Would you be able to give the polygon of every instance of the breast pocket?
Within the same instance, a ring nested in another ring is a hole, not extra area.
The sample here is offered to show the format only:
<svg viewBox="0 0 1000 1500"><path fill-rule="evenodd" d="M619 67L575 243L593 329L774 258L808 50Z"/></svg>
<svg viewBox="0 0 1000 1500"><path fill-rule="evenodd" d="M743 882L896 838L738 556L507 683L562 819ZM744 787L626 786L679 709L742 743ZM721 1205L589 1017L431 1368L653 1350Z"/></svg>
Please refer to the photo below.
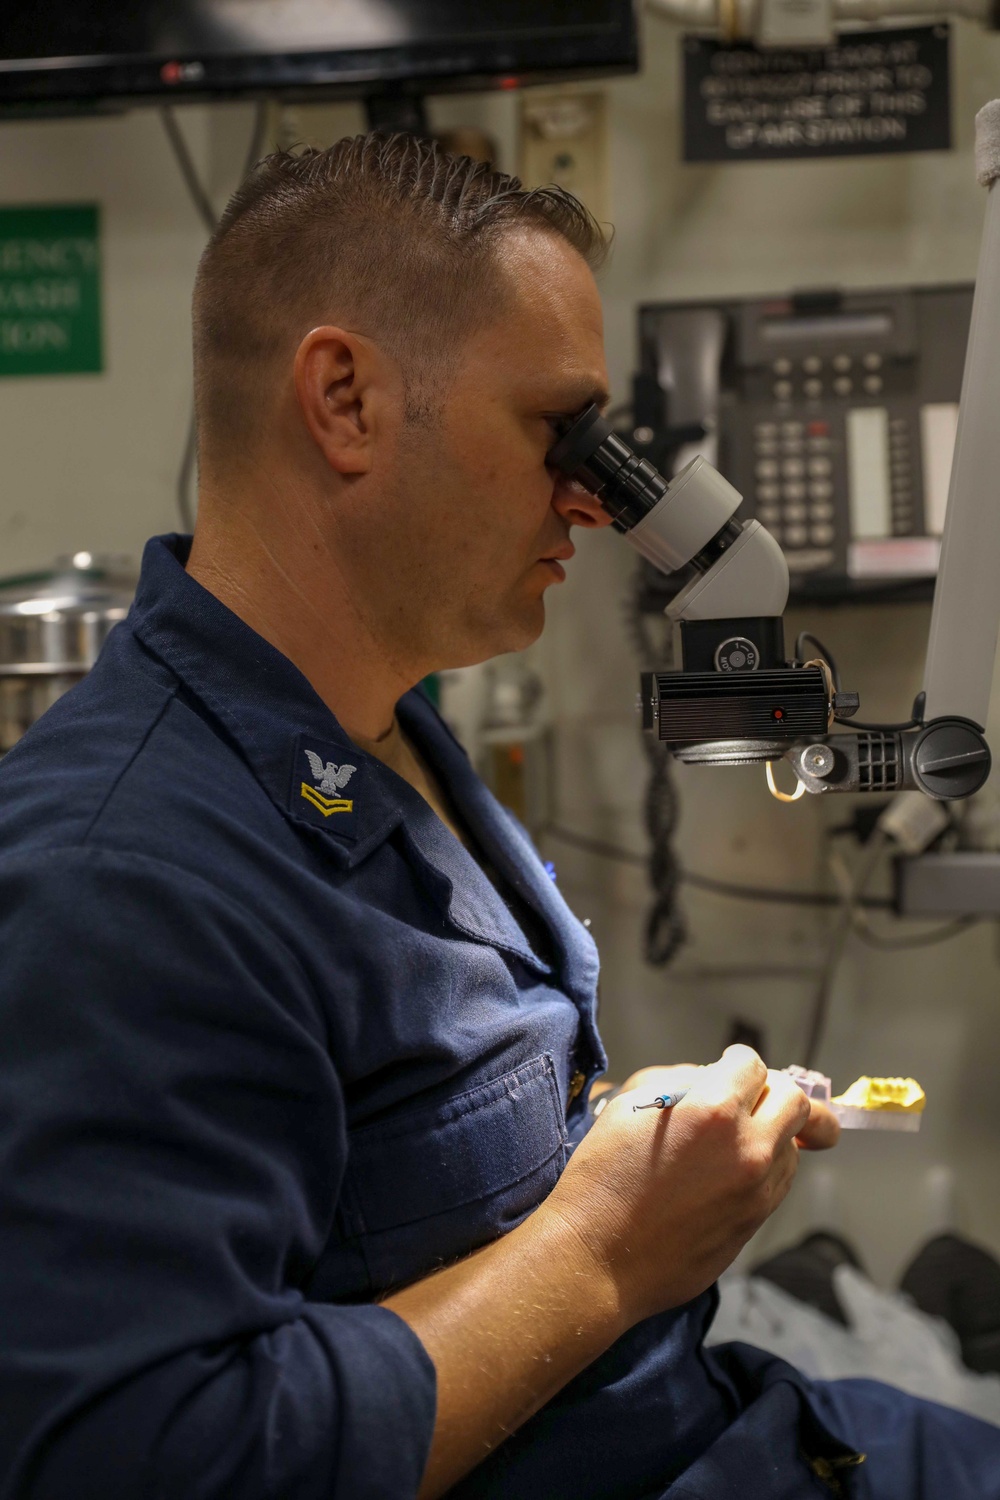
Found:
<svg viewBox="0 0 1000 1500"><path fill-rule="evenodd" d="M546 1197L557 1180L565 1161L566 1134L551 1054L545 1054L436 1106L352 1131L340 1209L341 1227L363 1253L374 1293L412 1280L514 1227Z"/></svg>

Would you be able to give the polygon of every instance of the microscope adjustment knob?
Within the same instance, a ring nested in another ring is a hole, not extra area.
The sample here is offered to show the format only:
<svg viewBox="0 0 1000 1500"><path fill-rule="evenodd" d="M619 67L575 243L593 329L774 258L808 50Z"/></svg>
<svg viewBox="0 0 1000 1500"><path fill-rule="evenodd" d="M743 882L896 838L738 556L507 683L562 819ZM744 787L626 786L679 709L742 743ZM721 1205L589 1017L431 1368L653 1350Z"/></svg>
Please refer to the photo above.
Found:
<svg viewBox="0 0 1000 1500"><path fill-rule="evenodd" d="M970 796L983 786L991 770L991 755L980 728L970 720L941 718L928 724L915 741L912 753L912 774L916 786L927 795L939 800L954 800Z"/></svg>
<svg viewBox="0 0 1000 1500"><path fill-rule="evenodd" d="M756 644L747 637L735 636L722 642L716 650L714 659L715 669L723 673L748 672L757 670L760 660L760 652Z"/></svg>
<svg viewBox="0 0 1000 1500"><path fill-rule="evenodd" d="M803 770L808 776L824 779L831 775L835 768L836 762L835 752L831 746L821 742L817 742L808 746L800 753L800 764Z"/></svg>

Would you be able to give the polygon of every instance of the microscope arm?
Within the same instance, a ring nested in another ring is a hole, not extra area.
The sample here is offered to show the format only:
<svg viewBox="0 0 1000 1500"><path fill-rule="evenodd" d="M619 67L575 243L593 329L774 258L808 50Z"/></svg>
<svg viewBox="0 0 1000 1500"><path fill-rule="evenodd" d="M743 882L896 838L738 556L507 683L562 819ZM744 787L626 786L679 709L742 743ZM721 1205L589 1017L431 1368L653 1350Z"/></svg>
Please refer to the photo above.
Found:
<svg viewBox="0 0 1000 1500"><path fill-rule="evenodd" d="M991 190L1000 174L1000 103L999 99L983 107L976 119L977 176L988 191L984 232L976 282L942 550L930 630L925 676L926 718L962 717L985 729L990 699L1000 620L1000 190Z"/></svg>

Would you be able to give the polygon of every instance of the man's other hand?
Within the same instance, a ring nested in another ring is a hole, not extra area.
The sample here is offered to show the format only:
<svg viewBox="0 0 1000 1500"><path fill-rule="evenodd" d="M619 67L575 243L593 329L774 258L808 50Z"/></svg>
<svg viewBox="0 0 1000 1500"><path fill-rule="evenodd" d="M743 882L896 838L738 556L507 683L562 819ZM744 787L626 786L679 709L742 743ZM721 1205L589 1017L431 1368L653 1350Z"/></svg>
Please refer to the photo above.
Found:
<svg viewBox="0 0 1000 1500"><path fill-rule="evenodd" d="M625 1325L692 1299L720 1275L789 1191L797 1166L799 1136L813 1145L829 1143L828 1111L815 1110L789 1076L768 1070L758 1055L746 1046L733 1046L716 1062L700 1069L647 1069L636 1075L641 1085L612 1099L584 1138L540 1213L554 1216L579 1237L597 1276L612 1286ZM632 1106L686 1082L691 1092L672 1109L635 1112Z"/></svg>
<svg viewBox="0 0 1000 1500"><path fill-rule="evenodd" d="M698 1064L682 1063L644 1067L630 1075L622 1086L620 1093L634 1090L651 1100L657 1096L691 1085L702 1070ZM841 1130L840 1122L827 1105L812 1099L809 1117L796 1139L799 1146L808 1150L825 1150L837 1145Z"/></svg>

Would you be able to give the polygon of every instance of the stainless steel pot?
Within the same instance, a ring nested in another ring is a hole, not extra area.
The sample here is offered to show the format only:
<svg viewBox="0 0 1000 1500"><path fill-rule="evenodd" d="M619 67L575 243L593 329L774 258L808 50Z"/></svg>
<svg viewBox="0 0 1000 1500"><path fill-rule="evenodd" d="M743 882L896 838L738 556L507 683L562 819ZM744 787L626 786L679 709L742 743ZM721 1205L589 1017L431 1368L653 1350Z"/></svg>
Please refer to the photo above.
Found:
<svg viewBox="0 0 1000 1500"><path fill-rule="evenodd" d="M135 589L135 576L126 559L80 552L69 558L60 558L50 571L0 581L0 754L11 748L30 725L70 687L90 670L111 628L125 617Z"/></svg>

